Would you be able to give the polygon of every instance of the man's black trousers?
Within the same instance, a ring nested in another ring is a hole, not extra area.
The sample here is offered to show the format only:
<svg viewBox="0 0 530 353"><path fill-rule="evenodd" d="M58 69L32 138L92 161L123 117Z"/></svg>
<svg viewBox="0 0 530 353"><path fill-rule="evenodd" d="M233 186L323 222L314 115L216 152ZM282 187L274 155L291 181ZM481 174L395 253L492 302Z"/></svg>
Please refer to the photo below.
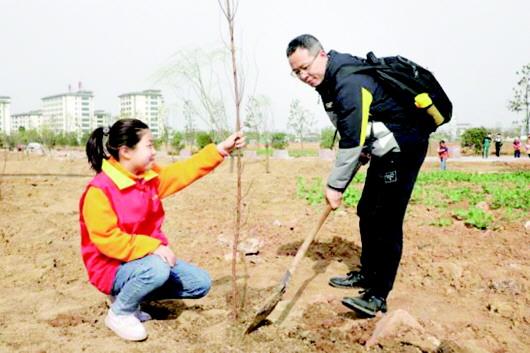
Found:
<svg viewBox="0 0 530 353"><path fill-rule="evenodd" d="M359 221L362 246L361 261L361 271L367 278L371 292L376 295L386 299L393 286L402 254L403 238L403 222L406 210L419 170L425 158L428 146L428 135L422 138L406 141L401 152L392 152L380 157L373 156L370 162L364 187L357 209Z"/></svg>

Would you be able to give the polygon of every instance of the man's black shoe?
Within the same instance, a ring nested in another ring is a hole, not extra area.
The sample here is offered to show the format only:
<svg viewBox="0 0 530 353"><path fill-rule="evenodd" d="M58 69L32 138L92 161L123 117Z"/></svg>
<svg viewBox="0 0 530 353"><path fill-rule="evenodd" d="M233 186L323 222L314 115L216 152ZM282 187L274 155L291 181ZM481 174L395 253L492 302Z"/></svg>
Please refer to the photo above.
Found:
<svg viewBox="0 0 530 353"><path fill-rule="evenodd" d="M343 297L342 304L351 309L355 311L366 315L370 317L374 317L380 311L384 313L387 312L387 306L386 301L384 298L376 296L372 294L367 290L364 294L359 297L354 298L348 297Z"/></svg>
<svg viewBox="0 0 530 353"><path fill-rule="evenodd" d="M334 277L330 278L329 283L330 286L339 288L366 287L367 285L367 281L365 277L361 272L357 271L353 271L348 273L345 277Z"/></svg>

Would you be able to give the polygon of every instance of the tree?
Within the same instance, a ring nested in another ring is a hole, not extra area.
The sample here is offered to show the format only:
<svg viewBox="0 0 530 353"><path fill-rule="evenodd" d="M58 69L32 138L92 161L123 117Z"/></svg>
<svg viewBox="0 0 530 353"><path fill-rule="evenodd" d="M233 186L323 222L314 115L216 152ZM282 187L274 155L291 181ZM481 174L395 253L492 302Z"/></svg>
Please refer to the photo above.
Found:
<svg viewBox="0 0 530 353"><path fill-rule="evenodd" d="M242 89L243 86L240 81L241 76L238 76L238 67L236 61L236 48L234 36L235 26L235 20L238 4L237 0L225 0L225 6L218 0L219 5L227 21L230 41L230 48L232 63L232 70L234 94L235 111L236 115L235 130L241 131L240 106L243 94ZM242 176L241 153L238 149L237 154L237 178L236 201L236 212L234 239L232 246L232 273L233 295L233 318L238 319L238 299L236 261L241 225L242 201L241 182Z"/></svg>
<svg viewBox="0 0 530 353"><path fill-rule="evenodd" d="M183 108L183 114L185 122L184 133L184 141L189 145L190 153L192 152L192 148L195 137L195 116L198 114L191 100L185 100Z"/></svg>
<svg viewBox="0 0 530 353"><path fill-rule="evenodd" d="M203 131L201 131L196 134L196 142L199 149L201 149L205 147L207 145L213 142L212 136L208 133Z"/></svg>
<svg viewBox="0 0 530 353"><path fill-rule="evenodd" d="M185 146L183 133L176 131L173 135L171 139L171 145L176 152L180 152Z"/></svg>
<svg viewBox="0 0 530 353"><path fill-rule="evenodd" d="M222 90L223 83L218 73L224 71L219 69L224 62L226 52L221 50L213 50L209 52L199 49L182 51L172 57L170 63L164 67L156 74L159 82L173 88L184 102L193 102L193 106L197 116L204 122L209 130L214 133L214 140L219 140L228 129L227 117Z"/></svg>
<svg viewBox="0 0 530 353"><path fill-rule="evenodd" d="M485 127L481 127L479 128L471 128L466 130L461 136L461 146L464 147L472 148L475 153L480 153L482 149L482 144L485 136L487 136L489 132Z"/></svg>
<svg viewBox="0 0 530 353"><path fill-rule="evenodd" d="M334 147L337 143L336 133L336 129L334 128L329 127L321 130L320 139L320 147L326 149L333 149Z"/></svg>
<svg viewBox="0 0 530 353"><path fill-rule="evenodd" d="M305 135L311 128L315 123L315 119L311 112L302 107L298 99L294 99L290 105L290 110L288 120L288 127L294 132L295 136L299 139L300 143L301 149L303 149L303 142Z"/></svg>
<svg viewBox="0 0 530 353"><path fill-rule="evenodd" d="M244 122L244 127L248 128L255 136L257 140L258 146L266 133L267 133L269 109L270 109L270 100L266 96L260 95L252 96L248 99L245 109L246 114L246 118Z"/></svg>
<svg viewBox="0 0 530 353"><path fill-rule="evenodd" d="M277 149L285 149L288 145L287 134L282 132L272 133L271 144L272 142L272 148Z"/></svg>
<svg viewBox="0 0 530 353"><path fill-rule="evenodd" d="M508 109L515 112L519 112L524 111L525 113L523 120L523 126L527 135L530 135L530 116L529 107L530 103L529 99L530 83L530 63L523 66L521 70L516 72L516 75L520 76L517 86L513 88L514 94L514 98L509 102Z"/></svg>

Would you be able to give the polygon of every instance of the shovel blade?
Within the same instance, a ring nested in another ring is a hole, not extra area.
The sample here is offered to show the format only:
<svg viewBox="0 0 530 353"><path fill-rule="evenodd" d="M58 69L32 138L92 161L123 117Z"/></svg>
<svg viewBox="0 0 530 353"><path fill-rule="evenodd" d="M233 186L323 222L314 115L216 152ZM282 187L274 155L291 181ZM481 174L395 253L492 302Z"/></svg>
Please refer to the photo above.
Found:
<svg viewBox="0 0 530 353"><path fill-rule="evenodd" d="M267 298L266 302L257 312L251 324L246 328L245 334L250 333L259 327L260 325L269 315L275 308L282 298L286 288L282 283L275 291L272 295Z"/></svg>

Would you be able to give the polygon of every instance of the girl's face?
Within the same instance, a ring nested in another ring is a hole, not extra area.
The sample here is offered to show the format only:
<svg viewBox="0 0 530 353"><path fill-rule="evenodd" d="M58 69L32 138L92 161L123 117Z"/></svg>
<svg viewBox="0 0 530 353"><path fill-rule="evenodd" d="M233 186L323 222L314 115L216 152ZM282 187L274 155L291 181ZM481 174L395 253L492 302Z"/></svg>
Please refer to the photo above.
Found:
<svg viewBox="0 0 530 353"><path fill-rule="evenodd" d="M133 148L129 148L128 154L129 159L128 163L132 170L130 171L136 174L140 174L144 172L152 167L155 160L156 152L153 143L153 138L150 130L145 130L139 142Z"/></svg>

